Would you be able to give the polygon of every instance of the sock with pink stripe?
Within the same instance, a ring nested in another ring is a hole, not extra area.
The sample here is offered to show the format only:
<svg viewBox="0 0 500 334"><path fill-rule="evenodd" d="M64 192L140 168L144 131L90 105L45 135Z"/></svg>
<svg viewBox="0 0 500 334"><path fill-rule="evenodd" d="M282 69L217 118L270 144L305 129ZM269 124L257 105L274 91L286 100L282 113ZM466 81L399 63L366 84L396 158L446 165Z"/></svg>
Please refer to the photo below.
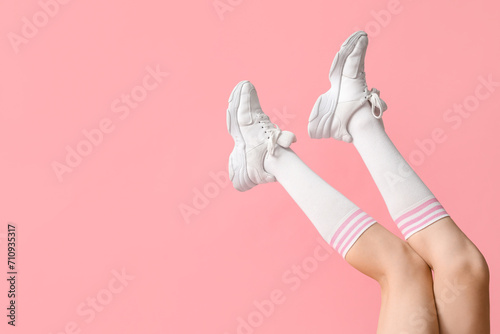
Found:
<svg viewBox="0 0 500 334"><path fill-rule="evenodd" d="M348 131L352 135L354 145L361 156L382 195L390 213L406 240L412 235L442 218L448 216L444 209L428 188L401 155L388 136L385 131L382 119L376 119L372 116L370 107L366 105L355 113L348 124Z"/></svg>
<svg viewBox="0 0 500 334"><path fill-rule="evenodd" d="M277 180L285 189L310 220L324 239L338 252L345 258L346 254L365 230L376 222L375 220L365 213L343 195L332 187L311 170L291 149L277 147L273 156L267 156L264 163L265 170L275 176Z"/></svg>

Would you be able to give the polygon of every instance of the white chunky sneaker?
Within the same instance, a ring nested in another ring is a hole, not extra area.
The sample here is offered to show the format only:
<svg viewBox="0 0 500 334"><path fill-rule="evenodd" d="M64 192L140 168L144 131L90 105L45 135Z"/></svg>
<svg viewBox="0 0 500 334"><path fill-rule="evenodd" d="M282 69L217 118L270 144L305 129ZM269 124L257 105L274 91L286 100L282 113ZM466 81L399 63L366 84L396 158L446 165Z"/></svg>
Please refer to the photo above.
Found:
<svg viewBox="0 0 500 334"><path fill-rule="evenodd" d="M363 31L358 31L350 36L344 43L335 57L330 70L331 89L319 97L314 106L309 119L308 130L310 138L327 138L332 137L335 139L347 142L352 142L352 138L347 129L348 123L352 115L366 103L370 104L372 109L372 113L375 118L381 118L383 112L387 109L387 105L380 97L380 92L376 89L368 90L365 77L364 66L364 60L368 43L368 39L367 34Z"/></svg>
<svg viewBox="0 0 500 334"><path fill-rule="evenodd" d="M276 144L286 148L296 141L296 137L293 133L286 131L281 131L276 125L272 123L267 115L262 111L255 88L249 81L242 81L234 88L229 99L229 106L227 112L227 124L228 130L234 140L235 144L234 148L229 158L229 176L235 188L240 191L245 191L250 189L258 184L276 181L275 177L264 170L264 160L268 154L273 155Z"/></svg>

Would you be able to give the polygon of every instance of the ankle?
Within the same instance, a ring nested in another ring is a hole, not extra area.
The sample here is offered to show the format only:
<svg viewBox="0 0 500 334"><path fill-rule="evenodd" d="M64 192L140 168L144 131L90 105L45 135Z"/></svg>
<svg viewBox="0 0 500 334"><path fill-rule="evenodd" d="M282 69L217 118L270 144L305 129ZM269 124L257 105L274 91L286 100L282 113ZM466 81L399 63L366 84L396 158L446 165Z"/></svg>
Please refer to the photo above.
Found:
<svg viewBox="0 0 500 334"><path fill-rule="evenodd" d="M264 165L263 167L266 172L272 175L275 175L276 170L278 167L278 156L280 155L282 148L280 147L276 147L273 155L271 155L268 151L266 154L264 160Z"/></svg>
<svg viewBox="0 0 500 334"><path fill-rule="evenodd" d="M277 145L274 151L274 153L272 156L268 151L264 159L264 170L268 173L274 176L276 176L277 171L278 171L282 164L283 157L288 154L289 148L284 148L278 145Z"/></svg>
<svg viewBox="0 0 500 334"><path fill-rule="evenodd" d="M384 127L382 119L377 119L372 115L371 106L367 102L356 112L352 116L347 126L348 131L354 139L361 135L365 135L369 133L382 130L384 132Z"/></svg>

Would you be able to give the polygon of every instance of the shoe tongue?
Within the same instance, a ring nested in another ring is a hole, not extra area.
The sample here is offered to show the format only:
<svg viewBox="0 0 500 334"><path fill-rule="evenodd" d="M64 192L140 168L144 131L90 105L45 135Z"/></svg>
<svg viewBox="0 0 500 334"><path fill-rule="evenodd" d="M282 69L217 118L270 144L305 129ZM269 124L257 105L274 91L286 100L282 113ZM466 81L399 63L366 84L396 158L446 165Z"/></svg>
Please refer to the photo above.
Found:
<svg viewBox="0 0 500 334"><path fill-rule="evenodd" d="M255 88L253 88L250 93L250 98L249 103L250 109L255 115L261 113L263 113L257 93Z"/></svg>
<svg viewBox="0 0 500 334"><path fill-rule="evenodd" d="M282 131L279 136L277 140L278 145L283 146L281 147L288 148L292 143L296 142L296 137L292 132L286 131Z"/></svg>
<svg viewBox="0 0 500 334"><path fill-rule="evenodd" d="M364 60L368 43L367 37L363 36L357 42L356 46L352 52L348 57L344 66L343 74L348 77L353 78L357 78L360 73L364 71Z"/></svg>

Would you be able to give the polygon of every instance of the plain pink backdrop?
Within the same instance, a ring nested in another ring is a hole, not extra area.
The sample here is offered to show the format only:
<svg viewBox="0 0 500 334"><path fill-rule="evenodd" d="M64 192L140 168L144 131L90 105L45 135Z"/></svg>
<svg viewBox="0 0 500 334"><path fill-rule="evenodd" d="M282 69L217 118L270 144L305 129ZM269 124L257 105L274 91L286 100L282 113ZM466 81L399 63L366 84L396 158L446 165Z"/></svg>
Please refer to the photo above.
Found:
<svg viewBox="0 0 500 334"><path fill-rule="evenodd" d="M220 0L226 11L218 13L212 1L121 1L73 0L54 8L46 21L38 0L6 0L0 6L0 277L1 333L71 333L65 327L77 326L81 333L140 333L235 334L239 317L246 318L256 310L254 302L268 298L273 290L282 290L285 300L252 332L259 333L375 333L380 297L376 283L352 269L336 254L321 262L295 291L283 278L290 269L313 256L320 235L278 184L263 185L242 195L224 182L214 183L212 175L224 175L233 143L226 129L225 112L230 91L239 80L249 79L256 85L263 107L279 125L298 134L294 149L315 171L399 237L398 233L370 176L352 145L326 140L312 140L307 137L306 122L317 96L329 88L328 69L339 46L355 29L366 29L371 39L366 61L368 85L380 89L390 108L385 116L386 128L405 158L420 153L416 141L428 139L435 128L441 128L447 138L414 167L463 230L485 254L491 269L492 329L498 332L500 224L498 220L500 91L495 91L454 129L444 118L448 109L472 97L482 75L500 82L500 7L497 1L461 1L399 0L347 1L312 0L307 2L248 0ZM8 221L17 225L18 299L16 328L7 325L6 234ZM95 129L106 118L115 126L73 170L58 179L52 165L56 161L64 164L67 146L75 148L86 138L81 131ZM111 103L140 86L149 69L157 68L169 73L126 118L114 112ZM16 49L8 39L23 33L24 18L41 26ZM109 292L115 271L123 270L132 277L119 293ZM91 321L76 310L94 297L102 306ZM199 192L208 192L210 198L201 201ZM191 210L188 219L180 210Z"/></svg>

